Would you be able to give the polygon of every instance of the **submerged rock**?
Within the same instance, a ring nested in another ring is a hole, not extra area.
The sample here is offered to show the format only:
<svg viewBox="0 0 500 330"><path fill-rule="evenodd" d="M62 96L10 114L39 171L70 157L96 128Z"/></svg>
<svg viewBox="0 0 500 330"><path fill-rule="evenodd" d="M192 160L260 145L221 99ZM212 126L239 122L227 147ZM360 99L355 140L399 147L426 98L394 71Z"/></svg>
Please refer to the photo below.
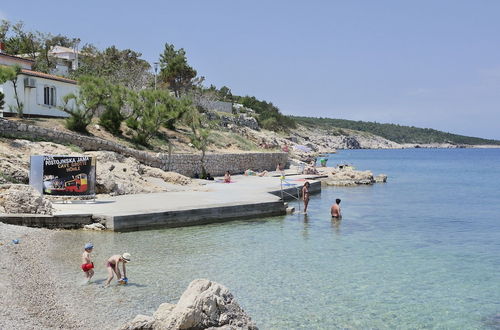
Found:
<svg viewBox="0 0 500 330"><path fill-rule="evenodd" d="M133 320L120 328L122 330L155 329L237 329L257 330L258 329L251 319L238 304L233 296L225 286L205 279L198 279L191 282L186 290L182 295L176 305L166 303L161 305L152 317L139 315Z"/></svg>

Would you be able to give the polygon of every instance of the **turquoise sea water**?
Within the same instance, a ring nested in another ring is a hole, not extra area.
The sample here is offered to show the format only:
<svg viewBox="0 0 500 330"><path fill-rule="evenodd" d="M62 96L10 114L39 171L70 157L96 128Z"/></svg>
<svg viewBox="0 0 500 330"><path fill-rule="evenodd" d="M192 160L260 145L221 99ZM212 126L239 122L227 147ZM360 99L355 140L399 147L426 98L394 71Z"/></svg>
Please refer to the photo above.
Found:
<svg viewBox="0 0 500 330"><path fill-rule="evenodd" d="M150 314L164 301L175 302L192 279L206 278L220 282L227 286L261 329L410 329L500 329L500 149L409 149L404 150L368 150L342 151L330 157L328 165L344 162L352 163L358 169L388 174L388 183L356 187L325 187L321 194L312 196L308 215L298 214L251 221L238 221L222 224L118 234L113 233L63 232L58 234L62 249L53 252L61 266L57 270L73 280L83 275L78 271L80 246L89 240L95 242L97 266L109 255L127 250L134 258L128 269L131 286L102 289L98 285L106 275L103 266L97 269L97 284L83 287L81 294L89 296L107 313L110 324L119 324L139 313ZM330 220L329 209L335 198L341 198L344 218L339 222Z"/></svg>

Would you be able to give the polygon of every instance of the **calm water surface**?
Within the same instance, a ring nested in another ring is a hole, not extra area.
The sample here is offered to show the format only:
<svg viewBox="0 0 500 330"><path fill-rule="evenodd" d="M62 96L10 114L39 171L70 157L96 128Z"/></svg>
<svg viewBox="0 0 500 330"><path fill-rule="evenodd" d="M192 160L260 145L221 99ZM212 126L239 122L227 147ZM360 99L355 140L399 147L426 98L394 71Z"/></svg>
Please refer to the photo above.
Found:
<svg viewBox="0 0 500 330"><path fill-rule="evenodd" d="M388 183L357 187L327 187L318 195L311 196L309 215L298 214L250 221L238 221L222 224L119 234L115 233L61 232L59 236L61 249L53 252L60 265L57 271L67 274L68 282L83 276L78 269L81 246L87 241L94 241L97 264L97 283L78 289L94 300L116 325L139 313L150 314L164 301L175 302L192 279L205 278L217 281L227 286L261 329L321 329L330 328L365 329L370 328L498 329L500 320L500 149L487 150L475 149L443 150L408 149L404 150L379 150L343 151L329 157L329 166L344 162L352 163L358 170L371 169L375 174L384 173L389 176ZM105 256L126 251L132 253L133 261L129 266L130 286L104 289L98 287L106 275L103 265ZM341 222L332 222L328 211L335 198L341 198L344 217Z"/></svg>

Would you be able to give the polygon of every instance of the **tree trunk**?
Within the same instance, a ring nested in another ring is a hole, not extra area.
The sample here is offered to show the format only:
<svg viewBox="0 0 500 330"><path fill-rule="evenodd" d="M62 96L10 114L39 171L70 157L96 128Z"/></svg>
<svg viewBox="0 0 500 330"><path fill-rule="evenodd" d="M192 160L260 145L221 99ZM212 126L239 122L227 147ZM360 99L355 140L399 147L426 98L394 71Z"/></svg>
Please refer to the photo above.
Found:
<svg viewBox="0 0 500 330"><path fill-rule="evenodd" d="M17 113L20 118L24 117L23 116L23 105L19 100L19 98L17 90L17 77L18 79L17 75L12 81L14 89L16 102L17 106Z"/></svg>

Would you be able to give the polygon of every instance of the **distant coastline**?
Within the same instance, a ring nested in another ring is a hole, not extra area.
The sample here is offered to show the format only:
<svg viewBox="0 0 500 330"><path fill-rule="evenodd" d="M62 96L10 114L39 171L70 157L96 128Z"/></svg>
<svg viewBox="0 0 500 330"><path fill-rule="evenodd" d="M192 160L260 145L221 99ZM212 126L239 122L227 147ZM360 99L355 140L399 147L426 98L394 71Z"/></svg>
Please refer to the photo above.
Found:
<svg viewBox="0 0 500 330"><path fill-rule="evenodd" d="M429 128L423 128L386 123L327 118L302 117L292 116L292 118L300 125L310 128L321 129L331 135L344 135L351 132L370 134L401 144L417 144L422 145L431 144L445 144L474 146L475 145L496 145L500 146L500 140L490 139L460 135L441 131Z"/></svg>

